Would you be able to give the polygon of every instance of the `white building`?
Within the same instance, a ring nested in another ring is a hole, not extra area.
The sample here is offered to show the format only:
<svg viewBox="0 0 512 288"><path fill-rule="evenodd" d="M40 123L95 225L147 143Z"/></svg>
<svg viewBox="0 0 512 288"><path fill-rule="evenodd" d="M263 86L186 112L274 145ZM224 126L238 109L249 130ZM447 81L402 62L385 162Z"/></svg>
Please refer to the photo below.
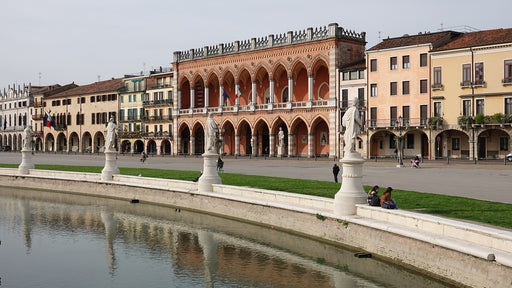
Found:
<svg viewBox="0 0 512 288"><path fill-rule="evenodd" d="M9 146L13 150L21 150L22 146L22 132L27 125L32 125L32 116L33 112L32 103L31 92L37 88L30 85L26 86L25 83L23 86L19 85L8 86L8 88L0 92L0 146Z"/></svg>

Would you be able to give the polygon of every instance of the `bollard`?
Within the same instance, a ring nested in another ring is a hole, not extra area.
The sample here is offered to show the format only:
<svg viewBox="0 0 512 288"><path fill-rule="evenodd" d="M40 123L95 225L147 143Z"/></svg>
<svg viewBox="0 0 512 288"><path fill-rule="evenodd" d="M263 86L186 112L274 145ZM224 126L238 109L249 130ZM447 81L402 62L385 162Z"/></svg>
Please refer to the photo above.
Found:
<svg viewBox="0 0 512 288"><path fill-rule="evenodd" d="M447 155L447 164L449 164L449 157Z"/></svg>
<svg viewBox="0 0 512 288"><path fill-rule="evenodd" d="M504 164L506 167L507 163L507 159L505 156L504 160Z"/></svg>

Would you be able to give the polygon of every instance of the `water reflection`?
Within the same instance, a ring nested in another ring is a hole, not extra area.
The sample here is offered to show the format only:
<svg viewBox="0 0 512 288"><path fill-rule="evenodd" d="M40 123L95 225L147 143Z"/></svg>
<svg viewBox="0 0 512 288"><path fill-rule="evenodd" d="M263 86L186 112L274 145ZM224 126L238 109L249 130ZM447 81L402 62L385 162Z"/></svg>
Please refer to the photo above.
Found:
<svg viewBox="0 0 512 288"><path fill-rule="evenodd" d="M173 208L131 203L107 199L0 187L0 259L13 259L8 263L0 260L0 276L4 285L8 287L33 287L34 282L39 287L380 287L448 287L442 283L406 270L401 267L378 261L373 258L355 258L354 252L307 238L303 238L273 229Z"/></svg>

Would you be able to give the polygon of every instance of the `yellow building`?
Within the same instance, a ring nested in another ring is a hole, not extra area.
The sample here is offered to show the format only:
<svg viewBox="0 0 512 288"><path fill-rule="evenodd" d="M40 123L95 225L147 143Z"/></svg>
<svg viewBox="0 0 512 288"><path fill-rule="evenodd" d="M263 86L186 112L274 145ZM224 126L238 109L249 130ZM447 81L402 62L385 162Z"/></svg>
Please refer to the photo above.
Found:
<svg viewBox="0 0 512 288"><path fill-rule="evenodd" d="M433 130L432 136L435 141L435 156L444 157L478 159L487 159L502 158L511 151L512 119L512 29L496 29L464 34L450 42L431 51L432 96L431 101L433 116L442 121L437 130Z"/></svg>
<svg viewBox="0 0 512 288"><path fill-rule="evenodd" d="M146 89L147 75L134 76L128 75L123 78L124 87L120 95L119 118L120 123L118 136L121 142L121 153L135 153L140 154L144 149L142 134L144 131L144 118L146 114L143 107L143 102L146 96Z"/></svg>
<svg viewBox="0 0 512 288"><path fill-rule="evenodd" d="M88 85L80 86L62 92L47 96L42 99L45 110L51 116L53 123L50 127L43 126L43 151L49 151L72 152L99 152L103 151L105 136L106 124L112 116L117 120L118 102L120 90L124 87L122 79L112 79L93 83Z"/></svg>
<svg viewBox="0 0 512 288"><path fill-rule="evenodd" d="M429 51L449 42L460 34L452 31L421 34L411 36L407 35L396 38L388 38L366 51L368 90L367 94L368 118L368 145L370 157L388 157L397 154L399 159L420 155L426 158L431 157L431 141L428 123L429 115L430 93L429 85L430 79L430 70Z"/></svg>

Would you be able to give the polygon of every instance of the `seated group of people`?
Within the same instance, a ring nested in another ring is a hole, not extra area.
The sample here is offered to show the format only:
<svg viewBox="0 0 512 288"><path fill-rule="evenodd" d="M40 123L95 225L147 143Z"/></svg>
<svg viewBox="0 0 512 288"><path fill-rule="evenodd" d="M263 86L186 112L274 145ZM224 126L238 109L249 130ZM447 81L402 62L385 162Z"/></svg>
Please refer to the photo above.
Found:
<svg viewBox="0 0 512 288"><path fill-rule="evenodd" d="M389 186L379 198L378 194L379 190L379 186L375 185L368 193L368 196L367 201L370 206L379 206L383 208L390 209L398 209L396 202L391 197L391 193L393 189Z"/></svg>

